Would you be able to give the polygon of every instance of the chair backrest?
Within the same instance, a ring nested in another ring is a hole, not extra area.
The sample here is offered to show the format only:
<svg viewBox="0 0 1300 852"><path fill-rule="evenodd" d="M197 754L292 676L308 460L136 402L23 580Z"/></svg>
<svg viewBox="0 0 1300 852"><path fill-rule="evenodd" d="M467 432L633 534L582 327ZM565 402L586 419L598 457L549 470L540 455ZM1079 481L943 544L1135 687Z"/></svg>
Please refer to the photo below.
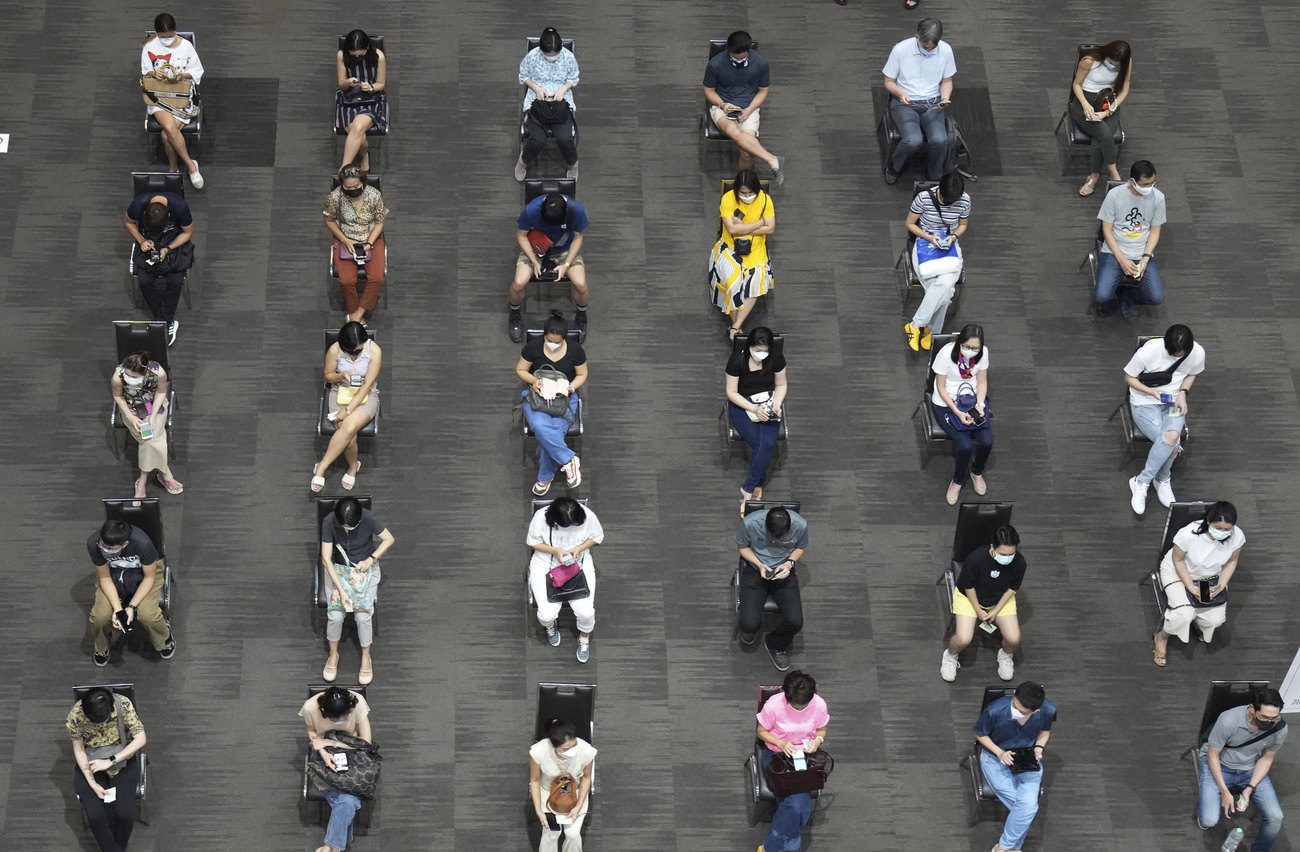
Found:
<svg viewBox="0 0 1300 852"><path fill-rule="evenodd" d="M934 373L933 367L935 360L942 349L949 343L955 343L959 337L959 333L932 334L932 342L928 365L927 375L924 383L927 393L933 392Z"/></svg>
<svg viewBox="0 0 1300 852"><path fill-rule="evenodd" d="M761 685L759 688L759 694L757 710L760 712L767 701L775 695L780 694L783 689L782 685Z"/></svg>
<svg viewBox="0 0 1300 852"><path fill-rule="evenodd" d="M576 199L576 179L570 178L529 178L524 181L524 198L526 204L539 197L557 192Z"/></svg>
<svg viewBox="0 0 1300 852"><path fill-rule="evenodd" d="M184 197L184 178L179 172L132 172L133 197L152 192L169 192Z"/></svg>
<svg viewBox="0 0 1300 852"><path fill-rule="evenodd" d="M540 46L540 35L526 38L526 54L530 51ZM571 38L566 38L562 37L561 41L563 47L576 55L575 39Z"/></svg>
<svg viewBox="0 0 1300 852"><path fill-rule="evenodd" d="M729 179L720 179L720 198L730 191L734 182L734 178ZM759 179L760 189L765 193L770 193L770 185L771 181L767 179Z"/></svg>
<svg viewBox="0 0 1300 852"><path fill-rule="evenodd" d="M343 689L359 693L362 697L366 697L367 686L358 684L352 685L341 683L309 683L307 686L307 699L324 691L331 686L339 686Z"/></svg>
<svg viewBox="0 0 1300 852"><path fill-rule="evenodd" d="M129 682L123 683L85 684L72 687L75 699L79 700L91 690L99 688L107 689L111 692L121 695L135 704L134 684Z"/></svg>
<svg viewBox="0 0 1300 852"><path fill-rule="evenodd" d="M953 541L952 562L963 562L975 549L990 544L994 531L1000 526L1010 523L1014 503L1006 502L984 502L974 503L962 502L959 507L957 523Z"/></svg>
<svg viewBox="0 0 1300 852"><path fill-rule="evenodd" d="M167 332L168 323L160 321L152 322L130 321L114 321L117 358L116 364L120 364L129 354L140 351L149 351L152 357L168 374L169 382L171 379L168 358Z"/></svg>
<svg viewBox="0 0 1300 852"><path fill-rule="evenodd" d="M374 48L380 51L384 51L384 37L381 35L375 35L367 34ZM343 51L347 36L345 33L338 36L338 50Z"/></svg>
<svg viewBox="0 0 1300 852"><path fill-rule="evenodd" d="M535 515L537 511L551 504L555 498L531 498L531 505L532 513ZM575 498L578 503L584 507L588 507L588 498Z"/></svg>
<svg viewBox="0 0 1300 852"><path fill-rule="evenodd" d="M994 701L1005 696L1014 694L1016 687L1012 686L985 686L981 707L981 713Z"/></svg>
<svg viewBox="0 0 1300 852"><path fill-rule="evenodd" d="M191 31L183 31L177 30L176 34L188 41L194 46L197 46L195 34ZM145 35L146 39L152 39L157 33L153 30L145 30Z"/></svg>
<svg viewBox="0 0 1300 852"><path fill-rule="evenodd" d="M106 520L123 521L140 530L148 537L161 557L166 560L165 545L160 507L160 498L103 499Z"/></svg>
<svg viewBox="0 0 1300 852"><path fill-rule="evenodd" d="M1164 556L1173 546L1173 538L1181 529L1189 524L1204 519L1213 503L1209 501L1198 501L1196 502L1175 502L1170 505L1157 562L1161 561Z"/></svg>
<svg viewBox="0 0 1300 852"><path fill-rule="evenodd" d="M912 196L914 197L924 191L928 191L931 189L937 189L939 182L927 180L914 180L912 190Z"/></svg>
<svg viewBox="0 0 1300 852"><path fill-rule="evenodd" d="M718 54L724 52L726 48L727 38L721 39L709 39L709 58L711 59ZM750 49L757 49L760 43L756 40L751 42Z"/></svg>
<svg viewBox="0 0 1300 852"><path fill-rule="evenodd" d="M745 515L751 514L757 511L761 511L773 508L780 507L799 513L802 504L798 501L766 500L752 500L745 503Z"/></svg>
<svg viewBox="0 0 1300 852"><path fill-rule="evenodd" d="M736 355L742 352L748 343L749 334L741 334L732 339L732 354ZM778 355L783 354L784 334L773 332L773 339L770 351L772 355Z"/></svg>
<svg viewBox="0 0 1300 852"><path fill-rule="evenodd" d="M372 186L382 193L382 175L376 174L367 174L366 181L368 185ZM331 176L331 191L339 188L341 180L337 172Z"/></svg>
<svg viewBox="0 0 1300 852"><path fill-rule="evenodd" d="M525 343L527 343L544 337L544 328L527 329L525 339ZM570 342L579 343L580 331L575 328L570 328L566 333L565 337Z"/></svg>
<svg viewBox="0 0 1300 852"><path fill-rule="evenodd" d="M321 532L321 527L326 517L332 514L338 502L343 497L320 497L316 499L317 519L317 536L319 545ZM368 495L346 495L355 497L363 509L372 510L372 497Z"/></svg>
<svg viewBox="0 0 1300 852"><path fill-rule="evenodd" d="M1222 713L1232 708L1252 703L1255 691L1269 686L1269 681L1217 681L1211 681L1204 709L1197 743L1198 747L1204 744L1212 727Z"/></svg>
<svg viewBox="0 0 1300 852"><path fill-rule="evenodd" d="M534 742L546 737L545 725L548 719L559 718L573 723L577 729L579 737L594 745L594 705L596 693L596 684L565 683L554 683L540 682L535 723Z"/></svg>
<svg viewBox="0 0 1300 852"><path fill-rule="evenodd" d="M338 338L340 329L324 329L325 347L326 352L333 345L338 342ZM378 329L372 328L367 328L367 337L371 340L377 340L377 335Z"/></svg>

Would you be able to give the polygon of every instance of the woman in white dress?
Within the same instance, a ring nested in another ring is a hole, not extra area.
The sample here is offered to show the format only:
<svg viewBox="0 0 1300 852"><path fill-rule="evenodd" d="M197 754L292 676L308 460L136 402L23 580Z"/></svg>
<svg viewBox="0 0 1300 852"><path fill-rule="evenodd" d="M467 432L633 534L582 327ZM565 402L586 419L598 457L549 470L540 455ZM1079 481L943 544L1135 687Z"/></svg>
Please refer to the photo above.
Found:
<svg viewBox="0 0 1300 852"><path fill-rule="evenodd" d="M1235 507L1227 501L1218 501L1211 506L1204 520L1188 524L1174 536L1172 549L1163 557L1159 574L1168 599L1162 629L1154 635L1154 662L1159 667L1166 666L1167 641L1172 634L1185 643L1190 642L1190 626L1195 623L1205 644L1210 642L1216 628L1224 624L1229 583L1234 575L1245 536L1236 524L1237 514Z"/></svg>

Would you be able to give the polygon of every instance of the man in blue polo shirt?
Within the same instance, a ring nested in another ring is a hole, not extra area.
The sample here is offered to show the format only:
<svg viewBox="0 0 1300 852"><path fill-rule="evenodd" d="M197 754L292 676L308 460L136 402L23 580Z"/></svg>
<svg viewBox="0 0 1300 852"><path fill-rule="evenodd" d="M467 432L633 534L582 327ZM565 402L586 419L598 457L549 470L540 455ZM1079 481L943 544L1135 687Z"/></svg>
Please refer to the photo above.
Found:
<svg viewBox="0 0 1300 852"><path fill-rule="evenodd" d="M737 30L728 37L726 50L714 55L707 64L703 84L705 97L709 104L709 115L720 130L737 144L739 151L739 170L753 169L753 157L757 157L772 167L774 180L778 186L785 180L784 158L771 154L758 141L760 107L766 100L770 85L769 61L756 50L751 49L751 38L747 32Z"/></svg>
<svg viewBox="0 0 1300 852"><path fill-rule="evenodd" d="M934 182L942 177L948 145L944 110L950 103L956 66L952 49L942 38L942 23L929 17L919 23L916 36L900 42L894 46L883 69L884 85L890 96L890 113L902 136L890 161L885 163L885 183L895 184L909 156L924 142L928 143L927 178Z"/></svg>
<svg viewBox="0 0 1300 852"><path fill-rule="evenodd" d="M585 341L587 330L587 310L589 295L585 274L585 264L580 254L588 221L582 204L575 199L560 193L551 193L534 199L527 204L517 221L517 241L520 249L514 279L509 292L509 331L512 342L522 342L524 333L522 307L526 285L533 279L562 281L567 277L571 284L571 295L576 306L575 325L580 343ZM530 239L531 231L539 231L550 244L541 255L537 253Z"/></svg>
<svg viewBox="0 0 1300 852"><path fill-rule="evenodd" d="M1056 714L1056 706L1046 699L1042 685L1027 681L1019 685L1012 696L1005 696L988 704L973 727L977 742L983 747L980 752L980 765L986 781L1009 811L1002 835L991 852L1013 852L1020 850L1038 808L1042 769L1017 770L1016 750L1032 750L1034 761L1041 761Z"/></svg>

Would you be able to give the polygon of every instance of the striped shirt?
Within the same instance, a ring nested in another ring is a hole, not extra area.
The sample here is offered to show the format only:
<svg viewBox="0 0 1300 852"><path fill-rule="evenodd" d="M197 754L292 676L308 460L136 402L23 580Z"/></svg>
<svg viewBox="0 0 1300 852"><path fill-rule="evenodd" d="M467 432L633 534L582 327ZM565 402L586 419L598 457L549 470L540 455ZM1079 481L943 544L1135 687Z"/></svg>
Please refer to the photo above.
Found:
<svg viewBox="0 0 1300 852"><path fill-rule="evenodd" d="M941 234L955 231L960 220L969 218L971 205L970 196L964 192L955 204L944 204L941 211L937 211L929 190L923 190L914 197L910 210L919 215L919 226L927 232Z"/></svg>

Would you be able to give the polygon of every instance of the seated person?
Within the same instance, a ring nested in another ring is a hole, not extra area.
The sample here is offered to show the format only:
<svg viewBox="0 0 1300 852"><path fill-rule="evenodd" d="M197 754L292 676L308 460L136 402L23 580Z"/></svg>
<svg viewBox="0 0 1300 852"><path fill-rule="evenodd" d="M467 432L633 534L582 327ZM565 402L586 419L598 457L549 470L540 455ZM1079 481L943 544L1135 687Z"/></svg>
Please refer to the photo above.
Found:
<svg viewBox="0 0 1300 852"><path fill-rule="evenodd" d="M326 747L343 748L349 747L325 736L328 731L340 731L373 743L369 719L369 708L364 695L332 685L324 691L310 697L299 711L306 724L310 746L329 762L334 759ZM331 812L324 839L325 844L315 852L344 852L353 835L353 820L362 803L357 796L327 787L323 788L313 779L315 785L330 806Z"/></svg>
<svg viewBox="0 0 1300 852"><path fill-rule="evenodd" d="M790 669L788 650L794 638L803 628L802 605L796 566L809 545L806 520L797 512L780 507L744 514L734 537L741 557L745 562L741 569L739 585L740 603L738 616L741 641L750 646L756 641L767 596L772 596L780 610L782 622L766 639L764 645L778 671L784 672Z"/></svg>
<svg viewBox="0 0 1300 852"><path fill-rule="evenodd" d="M141 60L141 75L160 80L192 80L197 86L205 71L192 43L177 34L175 19L170 14L162 13L155 18L154 27L156 35L143 41ZM169 172L178 172L178 160L184 164L194 189L202 189L205 181L199 171L197 161L189 157L181 128L189 124L193 117L177 113L157 104L146 103L147 114L154 117L159 124Z"/></svg>
<svg viewBox="0 0 1300 852"><path fill-rule="evenodd" d="M955 506L968 476L977 495L983 496L988 491L984 473L993 444L988 396L988 374L990 359L981 325L969 324L962 328L954 342L946 344L936 355L932 363L932 388L930 400L936 422L954 443L954 473L946 494L946 502Z"/></svg>
<svg viewBox="0 0 1300 852"><path fill-rule="evenodd" d="M175 653L176 643L160 606L160 600L164 578L164 563L155 546L144 532L122 521L105 521L98 532L88 537L87 547L96 575L96 593L90 616L95 665L102 667L107 665L110 657L109 626L124 632L137 622L146 627L153 647L163 659L170 659Z"/></svg>
<svg viewBox="0 0 1300 852"><path fill-rule="evenodd" d="M368 35L362 29L354 29L344 38L344 48L336 53L336 69L338 88L335 95L336 126L348 129L340 169L354 164L359 155L361 171L370 171L367 131L374 127L382 132L387 130L386 94L386 58L384 52L376 48Z"/></svg>
<svg viewBox="0 0 1300 852"><path fill-rule="evenodd" d="M363 322L368 311L375 310L386 273L386 248L383 232L388 210L378 188L367 185L367 171L348 165L339 172L340 186L329 193L323 213L325 225L333 238L332 251L339 284L347 313L347 321ZM367 273L364 293L358 296L357 285L359 278L357 257L359 252Z"/></svg>
<svg viewBox="0 0 1300 852"><path fill-rule="evenodd" d="M354 613L361 654L358 682L367 686L373 679L371 648L373 641L373 617L378 586L381 581L380 558L394 544L394 537L385 524L353 497L344 497L336 502L333 513L323 519L320 532L321 544L320 559L333 588L327 607L327 637L329 652L322 674L325 681L331 683L336 679L339 660L338 648L346 612Z"/></svg>
<svg viewBox="0 0 1300 852"><path fill-rule="evenodd" d="M321 492L325 484L324 474L340 455L345 455L347 470L341 480L343 490L353 490L360 467L357 440L358 433L379 411L377 377L382 365L382 351L379 344L369 338L366 329L359 321L346 323L339 331L338 339L325 353L324 380L331 384L326 402L328 415L335 428L322 460L314 466L310 487L313 492Z"/></svg>
<svg viewBox="0 0 1300 852"><path fill-rule="evenodd" d="M987 704L973 728L976 740L982 747L979 753L980 767L989 786L1009 811L1002 834L991 852L1016 852L1020 850L1038 808L1043 775L1040 762L1037 769L1013 769L1017 750L1032 750L1034 760L1041 762L1056 715L1055 705L1046 699L1042 685L1027 681L1017 687L1014 694L997 699Z"/></svg>
<svg viewBox="0 0 1300 852"><path fill-rule="evenodd" d="M1027 566L1026 561L1018 550L1020 539L1015 527L1004 525L997 528L988 547L981 547L966 557L956 581L952 602L956 630L941 660L941 678L952 683L959 667L958 654L973 641L976 624L993 625L1002 632L1002 646L997 653L997 670L1000 680L1009 681L1014 677L1014 655L1020 644L1020 632L1015 595L1022 583Z"/></svg>
<svg viewBox="0 0 1300 852"><path fill-rule="evenodd" d="M774 754L781 753L792 757L797 749L810 754L817 751L825 741L829 718L826 702L816 692L817 684L811 676L796 670L788 673L783 680L782 691L767 700L757 715L756 736L765 743L760 771L766 772ZM759 850L798 852L801 848L801 828L811 819L811 793L798 793L784 797L778 797L769 832Z"/></svg>
<svg viewBox="0 0 1300 852"><path fill-rule="evenodd" d="M1237 522L1237 511L1231 502L1219 501L1211 505L1203 519L1187 524L1175 534L1172 546L1160 562L1160 578L1168 603L1160 630L1154 636L1154 663L1160 667L1166 666L1167 644L1171 634L1185 643L1191 642L1190 627L1194 622L1204 643L1209 644L1217 628L1225 623L1228 585L1235 575L1241 550L1246 539Z"/></svg>
<svg viewBox="0 0 1300 852"><path fill-rule="evenodd" d="M712 57L707 64L703 84L705 98L709 105L709 115L721 132L735 142L739 150L738 166L741 171L752 170L754 158L758 158L771 167L775 183L779 186L785 181L785 158L770 154L758 140L760 108L767 98L770 86L770 69L768 60L756 50L751 49L752 39L746 31L736 31L729 35L726 48Z"/></svg>
<svg viewBox="0 0 1300 852"><path fill-rule="evenodd" d="M1090 148L1091 172L1079 192L1080 196L1090 196L1094 192L1104 162L1112 180L1121 180L1116 166L1118 153L1115 138L1118 108L1128 96L1131 79L1131 47L1126 41L1117 40L1087 52L1080 58L1072 84L1068 110L1071 119L1092 141Z"/></svg>
<svg viewBox="0 0 1300 852"><path fill-rule="evenodd" d="M530 797L542 828L539 852L558 852L561 829L565 837L565 852L583 852L581 831L588 809L588 801L594 777L594 763L597 751L591 744L578 737L576 726L571 722L556 717L545 722L546 737L536 743L529 749ZM550 800L553 779L567 773L579 781L576 804L566 812L557 812ZM548 816L557 821L553 828Z"/></svg>
<svg viewBox="0 0 1300 852"><path fill-rule="evenodd" d="M1166 205L1163 193L1155 188L1156 170L1150 161L1140 160L1131 165L1129 182L1108 191L1098 214L1103 241L1098 259L1094 295L1098 317L1112 313L1110 306L1123 277L1137 281L1138 287L1126 287L1118 302L1122 317L1131 317L1133 304L1159 305L1163 303L1162 281L1153 254L1159 242L1163 225L1166 221Z"/></svg>
<svg viewBox="0 0 1300 852"><path fill-rule="evenodd" d="M194 224L189 206L181 196L168 192L157 192L138 195L124 212L123 223L140 250L135 254L134 269L137 283L154 319L168 323L168 344L174 343L178 328L175 317L187 271L194 263L194 247L192 243Z"/></svg>
<svg viewBox="0 0 1300 852"><path fill-rule="evenodd" d="M774 279L765 239L775 231L775 210L770 195L762 191L758 176L752 170L742 170L737 174L730 190L723 194L719 209L721 232L719 241L714 245L710 260L710 295L714 305L725 314L732 315L728 332L729 340L741 332L744 321L752 310L758 298L774 288Z"/></svg>
<svg viewBox="0 0 1300 852"><path fill-rule="evenodd" d="M522 342L524 335L522 307L526 286L532 279L562 281L567 277L571 283L571 295L576 307L574 325L578 332L580 343L585 342L588 324L587 310L589 297L584 261L580 254L584 239L583 234L589 223L582 203L561 193L551 193L534 199L527 204L517 220L517 241L519 248L514 277L509 293L509 331L512 342Z"/></svg>
<svg viewBox="0 0 1300 852"><path fill-rule="evenodd" d="M140 762L134 758L146 745L145 730L130 699L102 687L87 690L67 715L66 728L72 739L74 756L79 772L74 778L74 789L101 852L124 852L132 834L136 816L136 796L141 774ZM112 790L112 802L104 801Z"/></svg>
<svg viewBox="0 0 1300 852"><path fill-rule="evenodd" d="M783 354L772 355L774 335L767 327L757 327L750 333L746 347L731 357L725 369L725 382L729 419L735 431L752 449L748 475L741 487L742 513L745 500L762 498L762 487L767 477L767 470L780 433L783 404L787 391L786 364Z"/></svg>
<svg viewBox="0 0 1300 852"><path fill-rule="evenodd" d="M1249 704L1228 709L1221 714L1211 729L1207 741L1196 756L1200 787L1197 819L1200 829L1206 830L1218 824L1221 814L1230 818L1245 811L1252 801L1256 804L1263 818L1257 837L1251 847L1252 852L1272 852L1284 815L1274 788L1268 775L1277 753L1287 738L1286 723L1281 717L1284 702L1277 689L1263 688L1257 692Z"/></svg>
<svg viewBox="0 0 1300 852"><path fill-rule="evenodd" d="M542 496L548 492L556 472L563 469L568 487L576 487L581 483L580 459L566 444L567 431L578 411L578 389L586 383L588 372L586 356L581 344L568 340L568 325L558 313L545 321L543 338L531 341L524 346L516 366L516 376L527 386L521 393L523 414L538 444L539 472L532 490L535 495ZM550 375L558 372L567 383L567 404L556 406L556 411L536 410L529 400L531 394L544 392L543 382L536 375L543 366Z"/></svg>
<svg viewBox="0 0 1300 852"><path fill-rule="evenodd" d="M520 63L519 82L527 87L523 107L524 119L523 123L524 133L520 157L515 166L514 175L517 181L524 181L548 138L554 138L567 166L566 178L577 178L579 169L576 128L573 117L576 107L571 90L579 83L579 67L573 52L564 47L562 37L554 28L548 27L542 32L538 47L529 51Z"/></svg>
<svg viewBox="0 0 1300 852"><path fill-rule="evenodd" d="M135 483L135 498L148 497L146 488L149 475L157 471L159 481L170 494L182 494L183 486L171 473L168 460L167 407L169 392L168 375L158 362L153 361L149 352L142 351L129 354L114 371L111 381L111 391L121 421L138 444L138 462L140 474ZM151 437L143 437L143 429L148 426Z"/></svg>
<svg viewBox="0 0 1300 852"><path fill-rule="evenodd" d="M928 18L918 24L916 36L897 43L892 49L883 71L885 88L890 96L890 114L901 135L891 159L886 162L884 176L886 183L895 184L910 155L924 142L928 145L927 180L936 181L942 177L949 146L944 109L950 104L956 67L952 47L942 40L943 27L939 20Z"/></svg>
<svg viewBox="0 0 1300 852"><path fill-rule="evenodd" d="M914 196L906 222L907 229L915 237L911 250L911 263L926 294L911 320L904 329L908 344L912 351L931 350L933 332L942 333L947 312L962 274L964 259L958 238L967 230L971 206L970 197L964 190L964 180L955 172L943 176L936 188L921 191Z"/></svg>
<svg viewBox="0 0 1300 852"><path fill-rule="evenodd" d="M590 551L604 540L603 528L595 513L572 498L560 497L535 512L526 534L526 542L533 551L529 566L529 582L537 612L538 621L546 630L548 641L552 647L558 647L562 639L557 623L561 608L567 603L575 616L580 633L576 657L580 663L587 663L590 657L590 639L595 623L595 588L594 561ZM589 592L586 597L553 602L548 600L547 587L553 585L548 573L563 564L569 565L578 562Z"/></svg>
<svg viewBox="0 0 1300 852"><path fill-rule="evenodd" d="M1139 516L1145 512L1148 490L1153 483L1160 503L1166 508L1176 500L1171 481L1173 463L1181 449L1181 435L1187 421L1190 389L1205 368L1206 354L1203 346L1195 341L1192 331L1186 325L1176 324L1167 329L1163 337L1149 340L1139 347L1124 368L1124 380L1129 389L1128 403L1134 425L1152 444L1143 470L1129 481L1132 508ZM1141 381L1159 382L1167 376L1170 381L1153 386Z"/></svg>

